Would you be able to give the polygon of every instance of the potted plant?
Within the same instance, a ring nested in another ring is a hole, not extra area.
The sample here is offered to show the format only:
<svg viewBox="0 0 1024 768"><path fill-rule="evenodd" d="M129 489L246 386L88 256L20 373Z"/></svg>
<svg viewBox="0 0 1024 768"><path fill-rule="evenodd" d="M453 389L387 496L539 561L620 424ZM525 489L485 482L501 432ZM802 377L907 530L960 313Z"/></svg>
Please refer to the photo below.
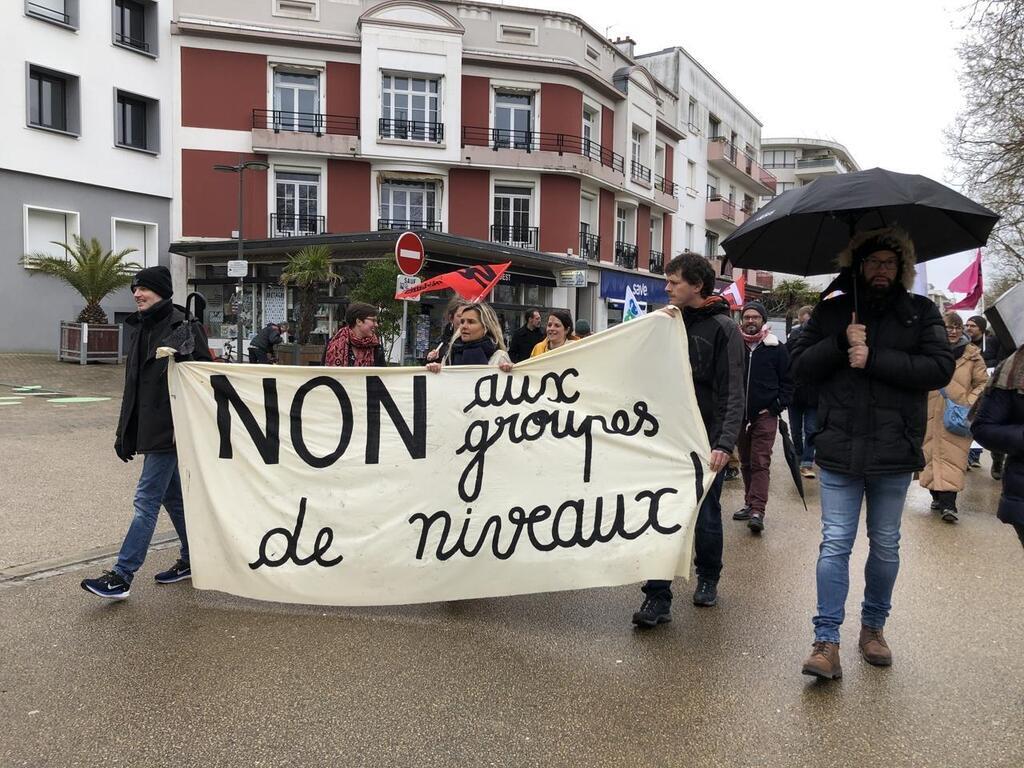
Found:
<svg viewBox="0 0 1024 768"><path fill-rule="evenodd" d="M319 298L321 291L333 283L340 282L340 276L334 272L331 262L331 249L325 245L305 246L294 253L288 255L288 262L281 274L280 281L282 285L294 287L298 293L299 316L296 326L296 340L300 348L294 353L298 359L292 360L296 364L306 364L320 361L324 348L322 344L309 344L309 338L315 327L317 308L320 302Z"/></svg>
<svg viewBox="0 0 1024 768"><path fill-rule="evenodd" d="M100 303L110 294L129 285L140 266L133 262L125 262L125 258L137 249L127 248L115 253L110 250L105 252L97 239L92 237L87 243L81 236L73 235L73 246L63 242L52 241L66 250L67 258L56 257L40 252L25 255L21 260L24 266L41 274L52 276L62 280L79 293L85 301L85 306L79 314L75 323L61 322L60 359L72 359L84 363L89 360L112 359L120 362L120 326L110 324Z"/></svg>

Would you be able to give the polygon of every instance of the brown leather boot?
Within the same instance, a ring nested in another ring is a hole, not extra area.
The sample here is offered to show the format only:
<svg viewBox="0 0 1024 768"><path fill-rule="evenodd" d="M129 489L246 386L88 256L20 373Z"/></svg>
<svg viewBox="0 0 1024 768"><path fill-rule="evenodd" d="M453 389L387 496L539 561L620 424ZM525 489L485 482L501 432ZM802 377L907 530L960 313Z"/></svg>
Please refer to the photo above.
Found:
<svg viewBox="0 0 1024 768"><path fill-rule="evenodd" d="M804 663L802 669L803 674L826 679L840 679L842 675L839 652L839 644L821 641L814 641L813 649L811 654Z"/></svg>
<svg viewBox="0 0 1024 768"><path fill-rule="evenodd" d="M884 638L882 629L877 629L862 625L858 643L860 651L865 661L876 666L890 666L892 662L892 654Z"/></svg>

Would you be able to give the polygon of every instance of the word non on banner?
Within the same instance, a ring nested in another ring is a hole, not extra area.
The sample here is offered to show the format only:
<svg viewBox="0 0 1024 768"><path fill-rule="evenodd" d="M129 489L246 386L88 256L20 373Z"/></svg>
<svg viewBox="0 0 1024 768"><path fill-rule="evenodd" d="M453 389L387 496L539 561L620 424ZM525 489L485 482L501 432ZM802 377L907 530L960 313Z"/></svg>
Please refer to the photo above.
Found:
<svg viewBox="0 0 1024 768"><path fill-rule="evenodd" d="M194 586L263 600L342 605L419 603L616 585L689 574L695 512L711 479L706 463L710 450L692 387L684 328L679 316L658 312L516 366L510 375L484 366L446 367L438 375L416 368L366 369L184 363L169 366L170 390L187 519Z"/></svg>

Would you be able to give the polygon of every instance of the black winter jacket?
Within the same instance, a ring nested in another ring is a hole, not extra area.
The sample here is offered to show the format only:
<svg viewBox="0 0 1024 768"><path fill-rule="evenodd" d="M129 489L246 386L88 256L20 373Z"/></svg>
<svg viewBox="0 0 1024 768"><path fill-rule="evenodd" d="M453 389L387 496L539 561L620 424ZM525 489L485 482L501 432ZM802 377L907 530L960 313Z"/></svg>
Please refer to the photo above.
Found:
<svg viewBox="0 0 1024 768"><path fill-rule="evenodd" d="M512 335L508 348L508 353L510 358L513 363L517 363L529 358L535 345L539 343L545 339L546 333L541 327L531 330L525 325L515 331Z"/></svg>
<svg viewBox="0 0 1024 768"><path fill-rule="evenodd" d="M924 465L922 446L926 429L928 392L944 386L951 380L955 364L942 319L933 302L899 287L878 306L861 297L860 320L867 328L868 361L865 370L849 367L846 328L851 322L853 303L850 293L818 304L795 344L793 370L797 381L819 385L818 428L814 436L817 464L828 470L851 475L873 475L919 471Z"/></svg>
<svg viewBox="0 0 1024 768"><path fill-rule="evenodd" d="M743 421L744 403L744 345L738 329L731 317L728 301L713 296L705 306L698 308L686 308L683 313L684 324L687 330L690 365L699 408L712 448L731 453L735 447Z"/></svg>
<svg viewBox="0 0 1024 768"><path fill-rule="evenodd" d="M1003 490L998 510L998 518L1004 522L1024 525L1024 394L1017 390L1000 389L992 387L985 393L971 427L974 438L985 448L1006 454L1003 478Z"/></svg>
<svg viewBox="0 0 1024 768"><path fill-rule="evenodd" d="M810 383L794 381L794 390L791 405L802 408L816 408L818 401L818 394L817 387ZM802 325L796 325L791 330L786 342L786 346L790 357L791 368L792 370L792 358L796 341L799 337L803 329Z"/></svg>
<svg viewBox="0 0 1024 768"><path fill-rule="evenodd" d="M786 346L770 333L766 339L752 350L744 343L745 353L745 420L749 422L759 413L766 409L777 416L791 404L794 387L790 371L790 359Z"/></svg>
<svg viewBox="0 0 1024 768"><path fill-rule="evenodd" d="M175 360L211 360L206 335L198 322L186 322L185 310L165 299L147 311L134 314L126 320L126 360L124 392L115 442L115 453L125 460L137 453L169 452L175 449L173 428L167 382L167 358L156 359L156 350L163 345L182 350Z"/></svg>
<svg viewBox="0 0 1024 768"><path fill-rule="evenodd" d="M274 347L282 341L282 337L278 327L273 324L268 324L256 334L250 342L249 346L262 352L273 355L274 351Z"/></svg>

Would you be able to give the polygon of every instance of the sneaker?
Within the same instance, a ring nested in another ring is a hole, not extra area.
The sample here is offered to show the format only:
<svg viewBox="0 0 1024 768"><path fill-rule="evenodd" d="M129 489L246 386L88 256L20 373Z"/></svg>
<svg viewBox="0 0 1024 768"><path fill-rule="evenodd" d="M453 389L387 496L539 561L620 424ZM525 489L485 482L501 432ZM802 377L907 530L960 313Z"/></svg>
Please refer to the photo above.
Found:
<svg viewBox="0 0 1024 768"><path fill-rule="evenodd" d="M170 569L157 573L154 577L155 581L160 584L170 584L189 579L191 579L191 571L189 562L179 558L175 564Z"/></svg>
<svg viewBox="0 0 1024 768"><path fill-rule="evenodd" d="M758 535L764 530L765 526L763 515L763 513L756 512L752 512L747 524L749 529L755 534Z"/></svg>
<svg viewBox="0 0 1024 768"><path fill-rule="evenodd" d="M930 505L930 509L933 511L942 511L942 503L936 500L933 500Z"/></svg>
<svg viewBox="0 0 1024 768"><path fill-rule="evenodd" d="M811 467L801 467L800 472L801 476L806 479L815 479L816 475Z"/></svg>
<svg viewBox="0 0 1024 768"><path fill-rule="evenodd" d="M858 643L863 658L872 665L886 667L892 665L892 653L884 638L882 629L878 629L862 625Z"/></svg>
<svg viewBox="0 0 1024 768"><path fill-rule="evenodd" d="M93 579L84 579L81 583L81 588L95 595L112 600L122 600L128 598L130 593L130 584L114 571L106 571L100 577Z"/></svg>
<svg viewBox="0 0 1024 768"><path fill-rule="evenodd" d="M954 509L947 508L942 510L942 521L952 524L958 522L958 512Z"/></svg>
<svg viewBox="0 0 1024 768"><path fill-rule="evenodd" d="M705 579L698 579L697 586L693 595L693 605L703 607L714 607L717 603L717 582L712 581Z"/></svg>
<svg viewBox="0 0 1024 768"><path fill-rule="evenodd" d="M969 468L981 468L981 464L980 460L976 459L971 459L968 464Z"/></svg>
<svg viewBox="0 0 1024 768"><path fill-rule="evenodd" d="M751 509L749 506L745 506L739 510L732 515L732 520L749 520L751 515Z"/></svg>
<svg viewBox="0 0 1024 768"><path fill-rule="evenodd" d="M731 481L735 480L739 477L740 473L738 469L734 468L727 468L724 472L724 481Z"/></svg>
<svg viewBox="0 0 1024 768"><path fill-rule="evenodd" d="M633 614L632 623L639 628L652 628L660 624L671 622L670 610L671 604L671 599L663 596L646 596L639 611Z"/></svg>
<svg viewBox="0 0 1024 768"><path fill-rule="evenodd" d="M812 653L804 663L802 669L803 674L829 680L840 679L842 676L842 672L839 654L839 643L816 641L813 645Z"/></svg>

